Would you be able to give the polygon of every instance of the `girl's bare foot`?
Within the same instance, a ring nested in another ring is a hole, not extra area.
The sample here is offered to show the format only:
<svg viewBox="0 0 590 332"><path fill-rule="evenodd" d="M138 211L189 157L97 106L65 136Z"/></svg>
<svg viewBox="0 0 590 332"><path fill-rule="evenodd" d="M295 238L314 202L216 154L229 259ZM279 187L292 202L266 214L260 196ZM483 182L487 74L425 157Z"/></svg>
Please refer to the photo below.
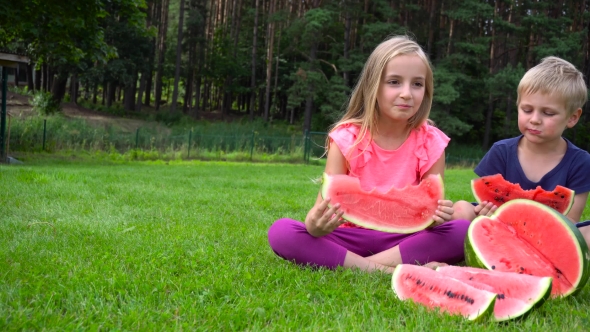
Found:
<svg viewBox="0 0 590 332"><path fill-rule="evenodd" d="M426 267L431 268L431 269L436 270L437 267L448 266L448 264L439 262L435 262L433 261L428 263L422 266Z"/></svg>

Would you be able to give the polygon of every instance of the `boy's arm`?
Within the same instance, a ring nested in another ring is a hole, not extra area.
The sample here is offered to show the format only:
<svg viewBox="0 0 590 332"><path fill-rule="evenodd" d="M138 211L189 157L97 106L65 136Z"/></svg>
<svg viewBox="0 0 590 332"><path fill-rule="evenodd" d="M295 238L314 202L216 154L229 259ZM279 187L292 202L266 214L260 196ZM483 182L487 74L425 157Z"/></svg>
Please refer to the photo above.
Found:
<svg viewBox="0 0 590 332"><path fill-rule="evenodd" d="M584 192L586 193L576 194L574 197L574 202L572 207L567 215L567 216L571 221L575 223L580 222L580 219L586 204L589 192Z"/></svg>

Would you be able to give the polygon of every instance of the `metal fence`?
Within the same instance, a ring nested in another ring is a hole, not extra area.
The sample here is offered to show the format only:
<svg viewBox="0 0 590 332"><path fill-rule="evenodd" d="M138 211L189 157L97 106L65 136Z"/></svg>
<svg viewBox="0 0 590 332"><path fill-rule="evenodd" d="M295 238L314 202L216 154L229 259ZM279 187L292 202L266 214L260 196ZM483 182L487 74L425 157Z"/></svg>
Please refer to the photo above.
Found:
<svg viewBox="0 0 590 332"><path fill-rule="evenodd" d="M181 158L198 158L204 152L219 152L225 154L237 152L247 155L251 160L254 154L269 154L299 156L299 160L307 163L311 160L322 158L324 154L324 144L327 133L321 132L306 132L302 135L298 134L280 136L276 135L266 135L257 131L229 133L205 131L197 129L189 129L180 133L169 133L156 131L151 128L138 128L134 131L124 131L114 126L81 129L74 126L69 127L61 122L54 122L44 119L34 123L29 122L16 127L13 119L13 131L8 138L9 150L14 151L45 151L49 152L66 150L115 151L122 153L132 150L165 152L181 152Z"/></svg>
<svg viewBox="0 0 590 332"><path fill-rule="evenodd" d="M292 162L316 162L325 157L326 132L309 131L302 134L281 135L259 132L263 130L232 130L229 134L227 130L199 128L193 128L178 132L163 131L152 128L141 127L131 131L125 131L117 126L82 127L66 123L68 122L43 119L29 120L12 119L13 126L9 126L7 150L28 152L43 151L51 152L68 150L103 151L123 153L130 151L147 151L155 158L169 158L174 153L174 158L189 159L225 159L230 154L240 154L238 160L265 160L259 156L273 155L278 160L287 159ZM459 165L470 167L478 163L484 152L450 146L446 150L446 165Z"/></svg>

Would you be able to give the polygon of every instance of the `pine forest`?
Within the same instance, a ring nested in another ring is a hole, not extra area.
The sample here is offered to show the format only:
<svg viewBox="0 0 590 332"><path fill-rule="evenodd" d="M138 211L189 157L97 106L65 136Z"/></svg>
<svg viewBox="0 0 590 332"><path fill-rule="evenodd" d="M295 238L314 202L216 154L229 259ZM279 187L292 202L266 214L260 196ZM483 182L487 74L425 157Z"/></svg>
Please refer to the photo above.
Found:
<svg viewBox="0 0 590 332"><path fill-rule="evenodd" d="M223 116L238 116L251 121L280 121L300 125L301 130L324 131L339 118L366 59L376 45L391 35L408 34L422 46L433 64L435 79L434 101L430 117L441 129L458 142L475 143L485 149L498 139L517 135L516 87L524 72L547 56L559 56L571 62L588 78L590 74L590 0L201 0L80 0L66 1L25 0L4 2L0 8L0 49L27 55L32 61L27 67L28 90L49 92L56 103L68 95L71 101L84 100L105 105L121 103L126 111L141 113L147 106L172 114L184 114L198 119L201 114L217 112ZM587 106L577 127L565 132L568 138L584 149L590 149L590 111Z"/></svg>

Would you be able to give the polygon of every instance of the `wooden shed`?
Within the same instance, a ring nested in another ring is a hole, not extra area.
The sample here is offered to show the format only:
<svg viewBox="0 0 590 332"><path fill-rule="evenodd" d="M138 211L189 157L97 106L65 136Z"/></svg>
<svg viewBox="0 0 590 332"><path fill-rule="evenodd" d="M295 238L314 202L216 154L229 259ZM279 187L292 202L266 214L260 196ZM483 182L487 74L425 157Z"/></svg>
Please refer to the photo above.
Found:
<svg viewBox="0 0 590 332"><path fill-rule="evenodd" d="M6 128L7 118L7 113L6 106L8 78L7 68L13 68L17 67L19 63L29 63L29 58L25 55L14 53L7 51L0 50L0 67L2 74L1 93L2 95L1 99L0 122L0 163L5 163L8 161L7 154Z"/></svg>

